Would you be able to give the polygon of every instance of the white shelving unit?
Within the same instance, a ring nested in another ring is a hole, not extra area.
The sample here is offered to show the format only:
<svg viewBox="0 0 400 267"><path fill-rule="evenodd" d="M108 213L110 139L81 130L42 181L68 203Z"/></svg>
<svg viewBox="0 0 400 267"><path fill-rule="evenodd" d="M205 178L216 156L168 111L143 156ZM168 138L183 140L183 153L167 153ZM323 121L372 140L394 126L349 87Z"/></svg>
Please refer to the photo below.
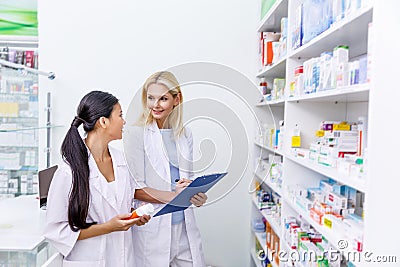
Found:
<svg viewBox="0 0 400 267"><path fill-rule="evenodd" d="M307 159L300 158L293 155L290 147L291 135L296 124L300 125L303 149L308 149L313 139L320 122L328 120L356 122L358 117L363 116L368 117L368 134L371 130L371 92L376 86L372 83L359 84L292 97L288 96L290 82L294 80L294 69L310 58L319 57L322 52L331 51L338 45L348 45L350 62L353 58L367 54L368 42L368 25L373 19L375 3L361 8L332 25L325 31L304 45L294 50L291 49L291 42L290 31L295 11L301 0L278 0L263 19L258 29L259 32L268 31L280 31L278 23L282 17L288 17L288 48L287 55L274 64L263 68L256 74L256 78L265 78L270 85L274 78L286 77L285 98L273 101L266 101L256 104L257 110L261 116L262 124L272 124L278 129L277 121L284 120L285 129L283 147L279 150L266 146L257 140L254 144L256 153L261 149L261 155L273 154L283 156L283 168L282 189L271 183L259 173L254 173L258 180L262 182L282 197L282 211L280 224L272 224L267 215L262 214L270 222L271 226L280 239L280 248L289 252L290 248L283 234L283 221L285 217L290 216L300 217L307 222L320 233L337 249L339 240L346 240L346 235L341 229L333 230L319 224L311 218L309 213L298 206L290 197L287 191L288 187L299 185L305 187L318 187L320 180L332 179L344 185L350 186L365 195L364 209L367 215L369 211L366 206L371 190L368 182L371 165L366 165L367 174L360 178L342 174L336 168L324 166ZM363 244L364 248L369 246L372 239L368 239L368 233L364 232ZM364 225L368 224L368 216L364 220ZM368 135L368 149L371 142ZM255 204L256 199L252 199Z"/></svg>
<svg viewBox="0 0 400 267"><path fill-rule="evenodd" d="M276 32L280 30L280 18L288 15L288 0L277 0L264 17L260 23L260 25L258 29L258 32L269 31L276 31Z"/></svg>
<svg viewBox="0 0 400 267"><path fill-rule="evenodd" d="M258 78L263 77L271 77L273 78L279 75L281 75L285 73L286 59L286 57L284 57L277 62L270 66L264 67L257 75Z"/></svg>
<svg viewBox="0 0 400 267"><path fill-rule="evenodd" d="M350 58L366 53L367 49L367 37L368 23L372 21L372 7L370 6L361 9L349 16L341 20L306 44L289 53L289 58L310 58L317 55L325 51L332 51L335 46L343 43L350 46L349 54Z"/></svg>
<svg viewBox="0 0 400 267"><path fill-rule="evenodd" d="M255 235L257 239L260 243L260 244L264 244L266 243L266 239L262 236L262 233L258 232L254 232Z"/></svg>
<svg viewBox="0 0 400 267"><path fill-rule="evenodd" d="M360 84L341 88L334 90L329 90L316 93L299 96L295 97L291 97L286 100L289 102L298 102L296 101L307 102L305 101L311 102L315 101L322 102L364 102L368 101L369 97L370 84Z"/></svg>
<svg viewBox="0 0 400 267"><path fill-rule="evenodd" d="M300 208L294 203L290 200L285 197L284 196L284 200L290 207L291 208L295 210L297 214L301 215L301 217L305 219L308 223L312 225L314 229L315 229L331 242L335 249L339 249L337 245L339 240L345 240L344 234L340 231L336 231L334 232L328 228L321 225L320 225L316 222L310 218L309 214L302 209Z"/></svg>
<svg viewBox="0 0 400 267"><path fill-rule="evenodd" d="M285 100L273 100L271 101L264 101L256 105L258 107L266 106L270 106L283 107L284 106Z"/></svg>
<svg viewBox="0 0 400 267"><path fill-rule="evenodd" d="M280 226L277 221L277 219L270 215L266 214L263 210L259 210L258 207L258 203L255 195L252 197L254 206L258 211L257 217L262 216L270 223L271 227L276 234L277 234L280 239L281 237L280 235L281 231ZM253 231L252 233L255 239L257 239L259 243L263 245L264 251L268 253L268 248L266 245L266 239L261 232L255 232ZM258 261L257 256L253 255L253 258L256 264L256 265L260 262ZM278 266L275 261L274 261L270 259L272 266L276 267ZM255 248L253 248L251 252L251 254L255 254Z"/></svg>
<svg viewBox="0 0 400 267"><path fill-rule="evenodd" d="M250 251L251 257L256 267L261 267L263 266L261 262L258 258L256 254L256 252L254 249ZM270 262L273 267L278 267L278 265L274 262L276 261L272 261Z"/></svg>
<svg viewBox="0 0 400 267"><path fill-rule="evenodd" d="M335 169L334 168L318 164L308 159L295 158L295 157L286 154L285 158L313 171L322 175L333 179L343 184L348 185L362 192L366 192L366 182L360 178L356 177L342 175Z"/></svg>
<svg viewBox="0 0 400 267"><path fill-rule="evenodd" d="M263 149L268 150L268 151L279 155L283 155L283 151L269 147L258 142L255 142L255 146L256 145Z"/></svg>
<svg viewBox="0 0 400 267"><path fill-rule="evenodd" d="M255 175L261 183L264 183L275 192L279 194L281 196L282 196L282 192L281 188L276 185L276 184L271 182L264 177L260 174L258 173L254 173Z"/></svg>
<svg viewBox="0 0 400 267"><path fill-rule="evenodd" d="M280 226L276 220L280 218L276 218L266 213L265 211L261 210L260 211L260 212L262 215L270 224L275 233L277 234L280 239L281 237L281 230ZM255 232L256 235L261 244L265 244L266 243L266 239L261 237L261 233ZM255 197L253 197L253 202L257 208L257 201ZM260 242L263 241L263 243Z"/></svg>

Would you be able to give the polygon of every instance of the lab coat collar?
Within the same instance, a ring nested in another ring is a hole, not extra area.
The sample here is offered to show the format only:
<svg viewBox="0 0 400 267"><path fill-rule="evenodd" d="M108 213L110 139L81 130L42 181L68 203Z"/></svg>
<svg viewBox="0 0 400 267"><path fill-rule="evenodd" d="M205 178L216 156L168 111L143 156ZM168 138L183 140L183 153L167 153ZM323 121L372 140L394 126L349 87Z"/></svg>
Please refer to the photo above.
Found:
<svg viewBox="0 0 400 267"><path fill-rule="evenodd" d="M126 167L126 164L122 155L122 153L116 153L115 149L109 146L109 150L112 158L113 166L115 181L117 182L116 187L117 198L115 198L114 192L111 191L110 188L107 188L107 183L108 183L101 173L89 149L88 148L89 158L88 162L89 164L90 174L89 178L94 187L101 195L115 210L118 214L121 207L124 196L126 184L126 179L120 176L121 170L119 169Z"/></svg>
<svg viewBox="0 0 400 267"><path fill-rule="evenodd" d="M159 131L159 129L157 124L154 120L152 123L147 125L147 129L153 132Z"/></svg>
<svg viewBox="0 0 400 267"><path fill-rule="evenodd" d="M144 146L145 154L148 158L150 162L150 166L155 169L159 177L160 177L164 180L166 184L170 185L171 181L170 180L170 176L169 161L166 153L160 153L163 148L163 142L161 133L155 121L153 123L146 125L145 129L144 138ZM169 185L168 188L163 189L167 191L170 187Z"/></svg>
<svg viewBox="0 0 400 267"><path fill-rule="evenodd" d="M145 133L145 150L148 157L152 165L158 167L160 177L161 177L170 183L170 176L169 161L166 153L156 153L162 149L163 143L162 136L157 124L153 122L146 127L151 134L147 135ZM182 134L176 141L178 153L178 161L180 173L181 177L189 178L189 172L191 164L188 160L191 159L190 155L191 151L189 151L188 142L186 134Z"/></svg>

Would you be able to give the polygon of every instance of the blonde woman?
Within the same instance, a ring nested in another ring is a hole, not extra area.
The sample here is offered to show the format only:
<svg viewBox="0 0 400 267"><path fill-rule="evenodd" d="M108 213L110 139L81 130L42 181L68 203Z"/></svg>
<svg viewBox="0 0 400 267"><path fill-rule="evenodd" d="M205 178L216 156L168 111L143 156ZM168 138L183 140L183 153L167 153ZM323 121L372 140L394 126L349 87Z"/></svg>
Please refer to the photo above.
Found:
<svg viewBox="0 0 400 267"><path fill-rule="evenodd" d="M182 117L182 93L178 81L172 73L165 71L152 74L145 82L142 89L142 98L143 110L139 122L134 126L126 127L124 137L125 155L130 169L137 185L135 193L135 198L140 204L148 202L155 204L157 210L170 201L188 184L193 176L192 172L193 144L191 131L183 126ZM136 266L205 266L200 235L195 219L193 209L189 208L184 211L180 211L152 218L146 225L134 229L134 247ZM192 196L191 203L197 206L203 205L207 199L206 194L200 193Z"/></svg>

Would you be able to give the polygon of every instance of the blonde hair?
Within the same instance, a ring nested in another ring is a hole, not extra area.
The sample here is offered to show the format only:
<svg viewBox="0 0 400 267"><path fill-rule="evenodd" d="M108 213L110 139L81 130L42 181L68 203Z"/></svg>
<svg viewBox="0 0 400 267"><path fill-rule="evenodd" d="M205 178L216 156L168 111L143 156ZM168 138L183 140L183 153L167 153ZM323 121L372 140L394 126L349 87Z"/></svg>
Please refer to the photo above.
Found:
<svg viewBox="0 0 400 267"><path fill-rule="evenodd" d="M183 123L182 107L183 99L180 86L175 76L171 72L165 71L161 71L153 74L146 80L142 88L142 102L143 110L138 122L138 124L143 125L147 125L152 124L155 120L147 106L147 94L149 86L153 84L158 84L163 85L167 88L169 93L175 98L180 94L179 104L173 108L172 112L169 115L165 123L165 127L173 129L174 134L178 137L184 132Z"/></svg>

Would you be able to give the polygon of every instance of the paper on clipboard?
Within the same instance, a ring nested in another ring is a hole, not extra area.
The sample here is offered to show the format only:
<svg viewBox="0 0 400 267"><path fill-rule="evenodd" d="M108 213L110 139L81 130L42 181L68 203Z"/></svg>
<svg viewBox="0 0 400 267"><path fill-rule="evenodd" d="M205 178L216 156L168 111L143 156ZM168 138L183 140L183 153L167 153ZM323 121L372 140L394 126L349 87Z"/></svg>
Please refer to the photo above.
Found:
<svg viewBox="0 0 400 267"><path fill-rule="evenodd" d="M198 177L194 180L178 195L161 209L152 217L155 217L166 214L187 209L191 205L190 200L192 196L200 192L205 193L221 179L228 173L219 173L215 174L207 175Z"/></svg>

